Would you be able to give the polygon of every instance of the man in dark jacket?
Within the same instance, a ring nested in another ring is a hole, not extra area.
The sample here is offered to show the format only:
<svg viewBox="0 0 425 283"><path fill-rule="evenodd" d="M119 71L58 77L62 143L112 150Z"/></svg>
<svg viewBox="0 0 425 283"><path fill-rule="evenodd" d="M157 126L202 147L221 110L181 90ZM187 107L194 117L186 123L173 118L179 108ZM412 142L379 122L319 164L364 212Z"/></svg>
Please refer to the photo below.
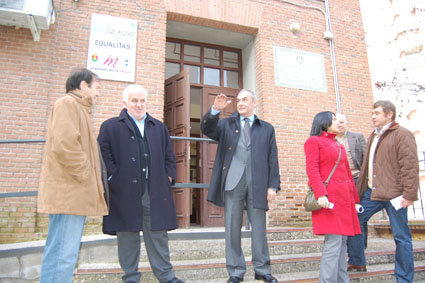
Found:
<svg viewBox="0 0 425 283"><path fill-rule="evenodd" d="M350 170L355 183L357 184L358 177L360 173L360 169L363 161L366 141L363 135L364 134L348 131L348 122L346 116L343 114L336 114L337 122L337 139L345 148L348 160L350 166ZM348 271L359 271L363 272L366 271L366 266L359 266L351 265L349 260ZM365 248L367 247L368 229L368 225L366 221L363 226L363 233ZM348 257L350 258L350 253L353 248L348 243L347 246Z"/></svg>
<svg viewBox="0 0 425 283"><path fill-rule="evenodd" d="M123 99L124 107L119 116L105 121L101 126L98 139L104 161L107 168L110 193L110 214L103 219L103 233L117 235L119 263L126 274L122 277L123 282L139 282L141 274L138 270L138 265L140 254L140 231L143 231L143 236L149 260L154 274L160 282L178 283L183 281L175 277L170 260L167 231L177 228L176 212L170 187L174 182L176 175L176 161L168 131L163 123L146 113L147 95L147 90L138 85L130 85L123 91Z"/></svg>
<svg viewBox="0 0 425 283"><path fill-rule="evenodd" d="M419 183L419 169L416 143L414 135L408 130L395 122L396 110L394 104L389 101L378 101L373 104L372 120L376 130L370 135L366 148L365 158L360 171L357 187L364 211L359 217L360 225L363 229L363 223L367 222L374 214L384 208L387 212L396 245L395 264L395 275L397 282L412 282L414 274L414 262L411 233L408 224L407 209L417 198ZM350 264L357 266L366 266L363 237L360 235L347 238L353 248L350 254Z"/></svg>
<svg viewBox="0 0 425 283"><path fill-rule="evenodd" d="M217 96L211 109L203 118L201 124L201 130L207 136L219 142L207 199L217 205L225 207L226 253L226 266L230 276L227 282L241 282L246 271L246 265L241 246L242 213L245 206L252 225L252 258L255 274L255 279L267 282L278 282L270 273L270 259L266 235L266 212L268 208L268 200L272 199L280 188L280 181L276 142L274 129L272 125L260 119L253 113L257 103L256 96L251 90L241 90L237 97L237 112L233 113L230 117L219 120L219 114L230 102L223 93Z"/></svg>

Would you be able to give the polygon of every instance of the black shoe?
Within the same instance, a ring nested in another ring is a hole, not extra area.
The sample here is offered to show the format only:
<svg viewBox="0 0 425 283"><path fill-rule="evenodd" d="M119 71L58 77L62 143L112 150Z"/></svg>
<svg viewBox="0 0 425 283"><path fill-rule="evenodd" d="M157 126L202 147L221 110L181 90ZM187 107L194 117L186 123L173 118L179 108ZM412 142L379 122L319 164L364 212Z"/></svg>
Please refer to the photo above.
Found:
<svg viewBox="0 0 425 283"><path fill-rule="evenodd" d="M185 282L181 280L176 277L175 277L170 280L165 283L183 283Z"/></svg>
<svg viewBox="0 0 425 283"><path fill-rule="evenodd" d="M234 276L230 276L228 280L227 279L227 283L238 283L243 281L243 278L238 277Z"/></svg>
<svg viewBox="0 0 425 283"><path fill-rule="evenodd" d="M367 270L366 266L362 265L354 265L348 264L347 269L348 272L367 272Z"/></svg>
<svg viewBox="0 0 425 283"><path fill-rule="evenodd" d="M255 272L255 280L261 280L265 282L277 283L278 281L277 279L270 274L262 275L256 274Z"/></svg>

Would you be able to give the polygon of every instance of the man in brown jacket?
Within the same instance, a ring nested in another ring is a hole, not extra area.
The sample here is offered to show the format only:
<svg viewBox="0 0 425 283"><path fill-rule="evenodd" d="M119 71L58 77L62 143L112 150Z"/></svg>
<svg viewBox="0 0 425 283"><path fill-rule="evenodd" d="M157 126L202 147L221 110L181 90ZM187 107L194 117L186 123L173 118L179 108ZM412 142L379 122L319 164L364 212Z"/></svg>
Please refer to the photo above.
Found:
<svg viewBox="0 0 425 283"><path fill-rule="evenodd" d="M52 108L49 118L42 170L38 195L38 213L49 213L50 220L48 234L44 251L40 283L71 283L76 262L78 258L79 249L86 216L102 216L108 213L103 189L98 146L96 138L93 133L93 125L91 108L99 94L99 84L98 77L92 72L86 69L80 69L71 73L66 82L66 95L58 99Z"/></svg>
<svg viewBox="0 0 425 283"><path fill-rule="evenodd" d="M363 162L357 184L359 194L364 211L359 217L360 225L363 231L363 224L369 220L373 215L384 208L388 214L393 236L396 244L395 275L397 282L412 282L414 274L414 264L411 234L408 224L407 209L417 198L419 183L419 171L417 149L414 135L408 130L400 126L395 120L396 110L394 104L389 101L378 101L373 104L372 120L376 130L369 137ZM364 241L361 235L347 238L349 243L354 248L351 252L348 267L353 266L357 269L366 265L364 250Z"/></svg>

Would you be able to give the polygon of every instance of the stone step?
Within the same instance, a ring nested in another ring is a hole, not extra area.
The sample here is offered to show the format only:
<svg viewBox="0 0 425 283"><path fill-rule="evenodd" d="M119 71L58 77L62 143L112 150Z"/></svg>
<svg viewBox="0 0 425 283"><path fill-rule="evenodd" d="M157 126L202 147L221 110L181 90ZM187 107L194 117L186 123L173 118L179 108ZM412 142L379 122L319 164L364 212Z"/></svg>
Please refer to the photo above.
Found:
<svg viewBox="0 0 425 283"><path fill-rule="evenodd" d="M217 278L226 278L227 274L225 262L224 258L213 259L176 261L172 261L176 275L186 281L207 280L214 280ZM309 272L318 274L320 266L321 253L313 253L309 254L279 255L271 255L272 271L273 274L281 274L283 277L292 278L290 274L302 272ZM86 278L101 276L114 278L118 278L123 274L118 264L83 264L78 266L75 279L84 281L75 282L88 282ZM377 250L366 253L368 264L368 271L371 272L375 269L379 269L378 265L391 265L394 269L394 250ZM140 262L140 269L143 274L143 278L142 282L151 282L155 280L150 268L148 262ZM425 248L414 249L415 257L415 262L421 262L425 261ZM253 274L252 263L247 260L247 274Z"/></svg>
<svg viewBox="0 0 425 283"><path fill-rule="evenodd" d="M228 276L226 272L216 272L221 267L217 263L215 268L213 263L211 263L190 272L179 266L175 266L175 272L176 276L182 279L187 283L195 283L208 282L212 283L219 282L226 282ZM395 279L393 275L394 271L394 263L383 264L369 265L367 272L363 272L349 273L350 277L350 282L393 282ZM121 273L114 269L107 270L103 269L93 273L82 270L78 270L74 277L73 283L80 283L99 282L106 283L121 282ZM306 271L302 269L293 272L285 273L277 272L274 267L276 265L272 262L272 274L281 282L318 282L319 270ZM415 261L415 273L414 282L425 282L425 260ZM157 282L153 275L146 267L141 268L142 274L141 282ZM246 273L243 283L262 282L254 279L254 273L250 264L248 264Z"/></svg>
<svg viewBox="0 0 425 283"><path fill-rule="evenodd" d="M225 257L224 239L212 239L198 240L170 240L169 244L171 260L176 261L193 260L202 261L205 259L217 259ZM323 245L323 237L315 237L311 239L287 240L269 240L269 245L270 255L287 255L291 256L301 254L320 253ZM81 250L78 265L91 264L99 264L118 263L116 240L103 243L91 244L85 244ZM395 244L392 239L374 238L370 238L368 252L391 251L395 251ZM246 258L251 258L251 239L247 238L242 238L242 247ZM141 253L141 263L148 261L146 251L142 244ZM425 241L414 241L415 248L425 248Z"/></svg>
<svg viewBox="0 0 425 283"><path fill-rule="evenodd" d="M178 241L174 240L169 242L170 254L171 258L176 261L181 260L198 260L216 258L221 258L225 257L225 244L224 239L219 239L217 240L198 240L190 241L182 240ZM320 252L322 249L324 239L317 239L286 240L278 241L269 241L269 249L271 255L278 254L282 255L287 253L287 255L296 254ZM115 243L111 245L107 244L106 246L87 246L80 251L80 256L79 263L94 263L99 262L99 259L104 259L103 263L113 263L118 261L117 254L117 247ZM245 256L251 257L251 240L246 238L242 239L242 246ZM142 244L141 253L141 261L147 261L146 250Z"/></svg>
<svg viewBox="0 0 425 283"><path fill-rule="evenodd" d="M0 282L37 282L40 274L42 257L45 241L35 241L0 245ZM224 257L224 246L218 246L216 256L210 252L206 253L203 250L209 251L201 240L212 241L208 246L217 244L214 240L222 241L224 244L224 227L210 228L178 229L169 233L170 244L172 255L179 259L189 258L198 259L205 257ZM89 263L117 263L116 237L101 234L97 235L83 236L78 265ZM311 228L303 228L281 227L277 228L268 229L268 236L270 241L277 240L308 239L314 236ZM250 232L242 228L242 239L250 238ZM190 248L198 245L199 248L195 248L195 252L191 252ZM142 260L147 261L146 256ZM143 253L146 249L142 248ZM197 249L201 251L196 252Z"/></svg>
<svg viewBox="0 0 425 283"><path fill-rule="evenodd" d="M394 271L394 264L382 264L373 266L370 271L363 273L349 273L351 283L384 282L395 282ZM294 282L301 283L308 283L319 282L319 271L299 271L299 272L280 274L274 274L280 283L290 283ZM425 282L425 260L420 262L416 262L414 281L416 283L421 283ZM227 277L222 278L218 278L211 280L188 280L187 283L198 283L205 282L209 283L222 282L226 282ZM247 283L262 282L254 279L253 273L246 273L243 283Z"/></svg>
<svg viewBox="0 0 425 283"><path fill-rule="evenodd" d="M224 228L210 228L201 230L193 229L181 229L169 232L169 239L170 255L173 260L192 260L210 258L221 258L225 256L224 245ZM313 236L311 228L274 228L267 231L271 253L287 254L319 252L324 238ZM103 259L103 263L111 263L118 262L117 253L116 237L108 236L101 236L93 237L83 240L82 247L80 251L79 264L90 263L98 263L99 259ZM245 255L250 257L251 253L250 231L242 230L242 245ZM141 261L147 261L146 251L142 244L141 255ZM209 249L205 247L215 246L215 249Z"/></svg>
<svg viewBox="0 0 425 283"><path fill-rule="evenodd" d="M227 275L224 256L224 228L219 228L207 229L178 230L169 232L171 257L177 276L187 280L214 280L221 277L226 282ZM286 278L296 278L292 275L305 272L318 273L323 242L323 237L313 236L311 228L276 228L268 230L269 246L272 263L273 274L283 275L282 280ZM79 260L77 266L75 282L119 282L122 275L118 262L116 243L116 237L101 235L83 237ZM38 241L16 244L0 245L0 283L38 282L44 241ZM368 267L386 264L393 266L395 245L392 239L370 237L367 252ZM156 282L149 265L144 247L141 248L142 254L140 268L143 273L143 282ZM413 244L416 262L425 260L425 241L415 240ZM251 258L250 245L250 231L242 231L242 238L243 249L247 260ZM251 262L247 262L248 274L253 274ZM103 277L107 281L101 281Z"/></svg>

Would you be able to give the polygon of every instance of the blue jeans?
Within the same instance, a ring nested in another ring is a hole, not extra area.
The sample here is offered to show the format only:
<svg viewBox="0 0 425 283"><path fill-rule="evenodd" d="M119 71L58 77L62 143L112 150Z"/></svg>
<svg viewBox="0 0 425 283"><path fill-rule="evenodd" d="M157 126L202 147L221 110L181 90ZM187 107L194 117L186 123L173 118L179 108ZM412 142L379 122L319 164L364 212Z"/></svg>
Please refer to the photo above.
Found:
<svg viewBox="0 0 425 283"><path fill-rule="evenodd" d="M50 214L50 220L48 234L44 251L41 270L40 283L71 283L72 281L74 270L78 257L81 239L85 223L86 217L82 216L59 214Z"/></svg>
<svg viewBox="0 0 425 283"><path fill-rule="evenodd" d="M368 189L361 199L361 204L364 208L364 212L359 214L359 219L362 235L357 235L352 237L348 237L348 244L350 247L349 264L356 265L366 265L363 231L363 224L369 220L372 216L384 208L388 214L392 232L396 244L395 267L395 275L398 282L412 282L414 274L414 262L412 240L410 229L408 225L407 212L407 208L402 208L396 211L390 201L373 201L370 199L371 195L371 189Z"/></svg>

